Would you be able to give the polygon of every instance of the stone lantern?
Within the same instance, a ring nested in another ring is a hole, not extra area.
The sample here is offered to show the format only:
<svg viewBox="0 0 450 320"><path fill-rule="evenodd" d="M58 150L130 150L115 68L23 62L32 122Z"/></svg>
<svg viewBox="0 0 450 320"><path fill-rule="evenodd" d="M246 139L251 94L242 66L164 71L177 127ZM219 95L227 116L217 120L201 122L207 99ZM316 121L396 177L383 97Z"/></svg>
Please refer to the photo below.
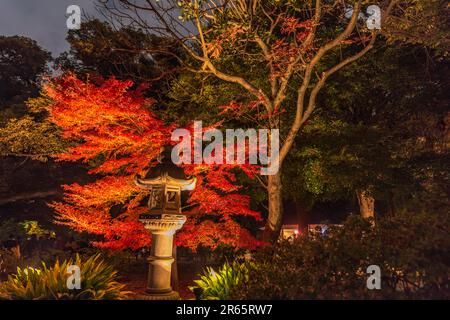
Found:
<svg viewBox="0 0 450 320"><path fill-rule="evenodd" d="M149 190L149 198L148 202L149 212L145 214L140 215L139 219L152 234L152 242L149 260L149 269L147 289L148 295L144 296L143 299L166 300L175 300L180 298L178 292L172 290L171 283L171 279L172 265L174 261L173 254L173 237L176 231L182 227L186 220L186 216L181 214L181 191L186 190L192 190L195 186L196 178L187 179L182 168L178 167L171 162L170 149L165 148L159 159L159 164L149 170L145 177L135 176L135 183L141 188Z"/></svg>

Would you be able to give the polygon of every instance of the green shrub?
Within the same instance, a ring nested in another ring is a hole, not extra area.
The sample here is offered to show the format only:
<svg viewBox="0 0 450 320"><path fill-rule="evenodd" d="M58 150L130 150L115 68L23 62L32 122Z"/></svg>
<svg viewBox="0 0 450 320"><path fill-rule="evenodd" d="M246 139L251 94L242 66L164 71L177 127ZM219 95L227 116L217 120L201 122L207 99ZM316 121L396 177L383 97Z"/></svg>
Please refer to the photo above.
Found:
<svg viewBox="0 0 450 320"><path fill-rule="evenodd" d="M83 262L78 254L74 262L72 259L65 260L60 264L57 260L53 267L48 268L43 262L41 270L29 267L21 269L17 267L17 273L8 277L7 281L1 284L0 289L0 296L5 296L11 299L40 299L53 300L66 299L70 300L105 299L122 299L126 298L127 292L123 291L124 286L116 281L117 273L113 268L100 259L100 255L96 254ZM69 289L67 285L67 280L70 274L66 272L69 265L76 265L80 267L81 289Z"/></svg>
<svg viewBox="0 0 450 320"><path fill-rule="evenodd" d="M30 220L24 220L23 222L19 223L23 228L25 231L26 235L31 236L35 235L38 239L41 238L49 236L54 238L56 235L54 231L49 230L45 229L40 225L38 221Z"/></svg>
<svg viewBox="0 0 450 320"><path fill-rule="evenodd" d="M350 217L341 228L330 228L327 236L301 236L293 242L284 242L262 248L254 255L253 263L255 267L249 269L248 281L242 283L234 290L231 298L238 299L430 299L434 298L445 299L450 298L449 282L450 266L450 249L449 220L448 215L417 214L413 215L403 213L396 216L378 219L375 227L368 221L358 217ZM381 290L369 290L366 285L369 276L366 272L369 265L379 265L381 272Z"/></svg>
<svg viewBox="0 0 450 320"><path fill-rule="evenodd" d="M235 262L231 265L227 262L216 272L212 267L207 267L203 275L200 275L200 280L193 280L197 285L188 288L196 294L197 299L208 300L224 300L229 299L232 292L239 284L246 281L248 277L248 269L249 267L246 263L242 264Z"/></svg>

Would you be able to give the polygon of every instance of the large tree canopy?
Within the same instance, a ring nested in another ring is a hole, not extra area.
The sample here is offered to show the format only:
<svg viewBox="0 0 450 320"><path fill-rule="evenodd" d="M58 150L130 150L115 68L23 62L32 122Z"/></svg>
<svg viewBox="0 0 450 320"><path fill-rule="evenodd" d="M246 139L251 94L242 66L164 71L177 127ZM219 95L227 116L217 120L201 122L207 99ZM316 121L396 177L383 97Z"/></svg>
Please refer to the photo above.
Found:
<svg viewBox="0 0 450 320"><path fill-rule="evenodd" d="M229 101L235 107L226 109L233 112L239 110L234 116L247 116L254 120L251 126L261 128L279 129L281 134L280 159L280 169L294 145L297 136L316 109L318 95L326 83L336 73L359 59L375 46L377 38L392 19L401 19L423 4L419 1L376 1L370 4L378 5L381 12L381 30L368 26L366 12L368 1L348 1L346 5L340 1L281 1L277 0L195 1L147 1L143 3L126 0L118 0L104 6L105 11L115 17L116 21L139 26L148 33L174 38L185 54L179 60L187 70L208 77L212 77L239 87L246 97L245 101L239 104ZM263 183L267 191L269 213L265 229L265 239L277 238L282 219L282 182L282 171L270 176ZM259 75L254 77L254 71Z"/></svg>
<svg viewBox="0 0 450 320"><path fill-rule="evenodd" d="M48 64L51 58L50 54L44 50L33 40L29 38L17 36L0 36L0 108L1 113L0 121L4 122L9 118L23 115L26 111L23 101L39 92L39 79L42 74L47 71Z"/></svg>
<svg viewBox="0 0 450 320"><path fill-rule="evenodd" d="M173 74L178 70L179 63L174 56L179 50L177 44L170 38L147 34L140 29L129 26L117 28L110 24L94 19L82 23L80 29L69 31L66 39L70 45L70 49L55 60L56 67L66 71L76 72L80 76L88 74L96 74L106 78L112 76L122 80L131 80L135 83L152 83L152 89L145 93L160 100L168 87Z"/></svg>
<svg viewBox="0 0 450 320"><path fill-rule="evenodd" d="M100 176L95 182L83 186L76 184L64 186L66 193L64 201L51 204L57 214L57 221L79 231L85 231L102 237L95 244L103 248L118 249L131 248L136 249L149 244L150 236L144 229L142 223L138 222L138 215L149 210L143 202L149 191L138 189L133 183L134 175L143 173L151 168L160 152L161 147L170 143L170 133L175 124L166 125L154 115L150 108L155 102L142 96L142 88L131 90L132 82L113 79L83 82L71 74L55 80L44 88L44 93L51 98L48 108L51 120L62 129L63 138L75 144L56 157L61 160L75 161L79 160L90 163L93 168L90 172ZM242 217L261 218L259 213L249 208L250 202L249 196L242 194L242 187L235 184L237 168L249 176L253 175L255 170L251 166L225 165L210 166L201 165L188 165L185 169L188 174L197 176L198 185L189 199L188 221L177 238L177 243L195 250L199 246L215 248L221 244L226 244L234 247L253 248L260 244L251 233L240 225L236 218Z"/></svg>
<svg viewBox="0 0 450 320"><path fill-rule="evenodd" d="M51 60L50 54L44 50L33 40L29 38L17 36L8 37L0 36L0 156L30 157L44 161L50 154L61 151L60 144L55 127L47 121L45 114L41 112L41 107L45 102L43 97L38 97L42 79L49 70L48 65Z"/></svg>

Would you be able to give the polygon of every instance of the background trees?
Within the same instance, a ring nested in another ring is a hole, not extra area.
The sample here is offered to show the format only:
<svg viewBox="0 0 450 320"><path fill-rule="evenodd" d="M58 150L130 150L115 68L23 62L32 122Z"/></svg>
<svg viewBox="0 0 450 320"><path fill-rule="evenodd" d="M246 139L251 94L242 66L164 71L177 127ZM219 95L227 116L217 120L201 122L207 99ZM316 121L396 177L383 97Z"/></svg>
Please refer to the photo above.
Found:
<svg viewBox="0 0 450 320"><path fill-rule="evenodd" d="M127 12L130 23L141 26L146 32L171 37L183 48L189 59L183 59L183 66L193 72L215 77L223 81L238 85L248 96L250 101L240 107L253 113L253 126L280 129L283 138L280 154L281 164L285 160L293 145L299 131L315 110L317 96L330 76L360 58L373 47L378 33L376 30L368 30L359 18L362 1L352 1L349 5L353 6L352 16L348 17L348 8L336 3L317 1L233 1L229 2L215 1L148 2L142 5L125 0L104 7L106 11L117 17L123 17ZM275 237L281 225L282 211L282 186L280 173L267 177L266 185L269 211L265 230L267 239ZM393 11L399 3L395 1L380 1L383 23L389 19L392 12L401 17L402 10ZM157 22L152 24L141 18L147 13ZM236 68L236 64L243 61L247 68ZM351 44L358 50L348 51L344 48ZM412 2L401 2L404 7L413 6ZM252 76L255 71L259 73L256 82ZM325 60L335 63L326 65Z"/></svg>
<svg viewBox="0 0 450 320"><path fill-rule="evenodd" d="M376 229L368 221L357 216L348 218L342 227L331 227L325 236L303 236L292 242L287 241L271 246L267 246L259 250L251 264L247 264L248 270L246 280L241 280L237 287L228 289L233 292L229 298L240 299L294 300L300 299L448 299L448 239L446 228L449 216L430 213L415 214L405 213L392 217L384 217L379 219ZM381 290L367 290L368 273L367 268L372 265L379 265L381 273ZM235 267L228 274L235 274L239 269ZM241 269L246 266L237 266Z"/></svg>
<svg viewBox="0 0 450 320"><path fill-rule="evenodd" d="M69 30L66 40L70 43L70 51L62 54L55 61L56 66L64 71L75 72L78 76L99 75L105 78L112 76L122 80L131 80L135 83L152 83L152 89L145 92L160 101L164 100L163 95L167 90L170 82L179 67L179 63L174 56L180 51L176 43L172 39L147 34L140 29L132 26L125 26L118 28L104 21L93 19L82 23L79 30Z"/></svg>
<svg viewBox="0 0 450 320"><path fill-rule="evenodd" d="M41 107L45 98L39 98L40 84L42 79L48 71L52 60L50 54L44 50L33 40L25 37L15 36L10 37L0 36L0 155L3 159L0 163L1 172L0 179L1 204L7 204L15 199L30 199L30 197L38 197L50 193L54 194L55 190L28 190L29 184L21 186L19 190L15 189L14 183L21 184L31 176L21 176L18 170L24 166L28 160L32 159L44 161L52 154L62 151L62 145L59 139L56 127L46 120L46 116Z"/></svg>
<svg viewBox="0 0 450 320"><path fill-rule="evenodd" d="M365 197L374 199L379 214L390 213L405 207L411 201L415 202L426 194L429 199L435 197L436 203L441 203L449 196L441 181L448 181L448 176L442 168L448 157L448 127L447 94L449 83L443 75L448 73L448 61L439 54L440 49L432 50L417 45L397 44L393 46L381 46L335 76L325 87L318 100L320 109L305 128L302 136L292 154L292 159L297 165L288 167L287 181L302 190L305 198L328 200L348 198L362 190L367 190Z"/></svg>
<svg viewBox="0 0 450 320"><path fill-rule="evenodd" d="M52 59L50 53L42 49L34 40L24 37L14 36L10 37L0 36L0 142L0 155L5 156L15 156L32 157L36 159L44 159L54 152L60 151L55 127L46 121L41 108L43 98L38 98L42 78L49 70L49 65Z"/></svg>
<svg viewBox="0 0 450 320"><path fill-rule="evenodd" d="M23 103L27 98L38 95L39 90L39 78L44 72L48 70L48 64L51 59L50 54L37 45L35 41L26 37L14 36L10 37L0 36L0 94L1 120L3 123L11 117L17 117L26 113L26 109Z"/></svg>
<svg viewBox="0 0 450 320"><path fill-rule="evenodd" d="M327 203L331 205L330 216L336 215L334 207L337 201L354 202L358 194L361 204L375 204L360 212L365 215L392 213L406 207L422 206L442 210L448 197L448 116L445 109L448 104L448 26L442 1L399 1L383 23L382 34L378 36L376 47L338 72L323 77L323 73L367 48L370 32L362 19L354 21L353 33L325 53L317 63L311 64L322 46L341 34L351 21L340 3L330 7L331 2L277 1L243 1L229 2L230 7L202 8L203 2L182 2L175 16L168 16L163 3L149 2L147 7L136 7L132 1L116 1L117 6L105 8L115 24L94 20L85 22L80 30L69 31L70 52L57 59L57 65L65 72L73 71L79 79L66 87L90 86L92 92L111 75L123 81L130 78L135 81L126 91L135 90L145 81L152 85L140 95L157 99L157 103L142 104L142 113L151 110L155 118L166 124L189 125L190 121L200 119L211 125L221 123L223 127L242 127L279 128L285 141L297 118L299 90L306 83L300 127L286 155L280 178L287 187L275 188L277 181L269 182L263 177L241 174L229 175L227 168L208 173L215 186L225 186L223 190L210 188L192 196L193 202L216 203L195 212L200 217L185 230L201 230L202 240L214 245L215 234L222 233L233 245L237 243L233 233L240 228L234 221L257 228L255 224L235 215L226 222L215 220L229 204L222 194L237 191L232 184L244 185L252 194L251 208L270 216L272 226L280 223L282 200L294 201L301 210L308 211L316 204ZM59 139L67 123L58 128L48 120L47 107L57 101L45 94L23 103L30 96L24 92L14 118L8 108L3 115L10 120L0 128L1 153L21 163L23 157L44 160L50 155L63 153L74 143L86 144L85 136L75 140ZM122 135L111 140L120 145L134 146L142 152L138 166L124 151L117 157L111 145L98 145L85 165L91 168L129 161L130 166L141 170L154 155L137 143ZM83 121L105 134L109 129L83 113L78 120L76 113L65 114L71 107L89 111L89 103L81 98L85 106L73 105L60 113L69 119ZM21 78L21 70L45 70L45 62L27 59L14 62L15 77ZM250 199L237 197L231 202L232 212L242 211L244 216L254 215L248 209ZM105 222L121 216L121 204L103 205ZM98 95L110 100L119 81ZM320 25L312 25L319 4L323 4ZM185 232L183 242L195 247L199 243ZM12 180L25 181L12 173L3 184L5 190ZM131 18L151 14L156 20L137 21ZM133 13L128 19L115 20L120 11ZM122 171L109 166L107 175L124 175ZM80 195L87 186L68 190L68 194ZM27 65L38 61L42 68L34 69ZM174 24L160 28L166 17ZM11 165L4 160L5 173L11 171ZM207 168L187 168L197 174ZM254 241L244 231L247 243ZM80 159L69 153L66 159ZM165 17L158 17L157 12L166 12ZM190 24L199 20L201 26ZM68 176L78 179L78 173ZM311 78L304 82L307 73Z"/></svg>

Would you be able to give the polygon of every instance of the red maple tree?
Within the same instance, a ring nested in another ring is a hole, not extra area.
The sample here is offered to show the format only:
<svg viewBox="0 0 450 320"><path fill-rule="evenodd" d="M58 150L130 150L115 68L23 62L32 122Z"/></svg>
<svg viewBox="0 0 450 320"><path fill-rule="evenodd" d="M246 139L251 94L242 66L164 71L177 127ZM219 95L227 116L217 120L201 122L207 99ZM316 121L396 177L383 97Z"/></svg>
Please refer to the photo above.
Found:
<svg viewBox="0 0 450 320"><path fill-rule="evenodd" d="M95 182L84 185L75 184L63 186L65 193L63 201L50 204L56 212L56 222L66 225L75 230L101 236L99 240L92 243L97 247L120 250L127 248L136 249L149 245L151 239L149 234L138 220L138 216L148 210L142 200L148 195L148 191L140 189L134 185L133 179L136 174L145 174L156 161L162 146L170 144L171 131L175 128L175 124L168 125L156 117L151 108L155 101L143 98L144 85L132 90L133 83L129 81L121 81L113 78L84 82L70 74L52 80L49 84L44 87L44 93L53 101L48 107L51 120L61 128L63 138L73 144L66 152L56 155L56 159L68 161L80 161L91 164L92 168L89 173L100 176ZM260 213L249 209L250 197L237 192L243 187L237 184L236 169L241 170L251 178L255 171L254 167L247 165L217 165L195 164L185 166L186 174L197 176L197 187L190 193L188 219L182 230L177 233L176 244L196 250L200 246L215 248L222 243L241 248L253 248L261 244L249 231L236 222L236 216L249 216L261 221Z"/></svg>

